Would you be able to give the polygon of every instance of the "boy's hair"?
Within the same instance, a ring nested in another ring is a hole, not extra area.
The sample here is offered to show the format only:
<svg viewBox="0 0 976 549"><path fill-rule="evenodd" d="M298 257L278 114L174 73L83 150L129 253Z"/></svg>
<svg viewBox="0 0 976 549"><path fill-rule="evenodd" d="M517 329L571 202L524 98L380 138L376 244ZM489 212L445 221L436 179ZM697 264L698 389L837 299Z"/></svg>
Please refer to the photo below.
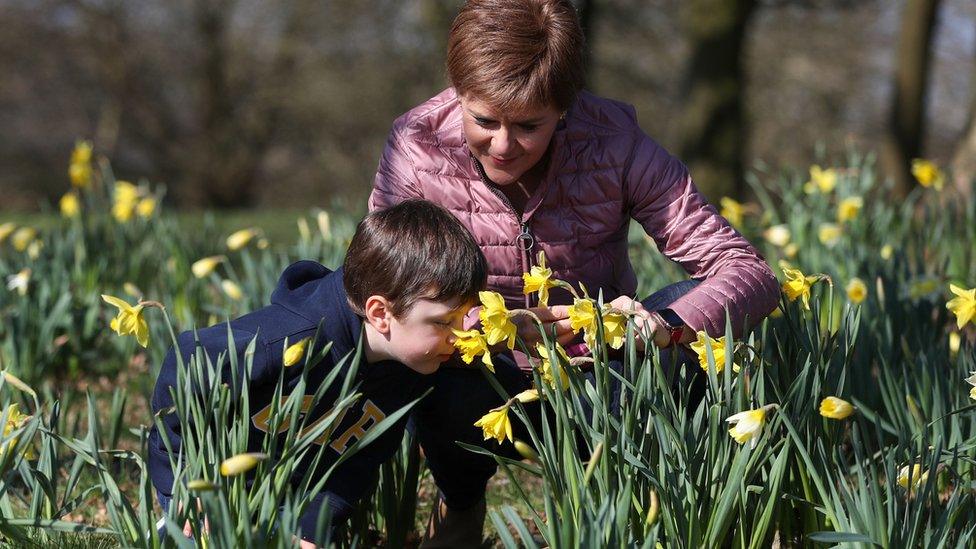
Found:
<svg viewBox="0 0 976 549"><path fill-rule="evenodd" d="M550 104L562 112L569 108L582 87L585 76L584 59L584 37L575 7L570 0L468 0L454 20L448 39L447 73L459 96L470 95L501 111L513 113Z"/></svg>
<svg viewBox="0 0 976 549"><path fill-rule="evenodd" d="M359 224L349 246L344 262L343 281L351 307L362 317L366 300L369 296L378 295L390 300L392 315L402 317L419 298L442 302L457 300L459 304L475 300L487 282L487 263L480 249L467 229L452 215L443 208L425 200L407 200L392 207L369 214Z"/></svg>

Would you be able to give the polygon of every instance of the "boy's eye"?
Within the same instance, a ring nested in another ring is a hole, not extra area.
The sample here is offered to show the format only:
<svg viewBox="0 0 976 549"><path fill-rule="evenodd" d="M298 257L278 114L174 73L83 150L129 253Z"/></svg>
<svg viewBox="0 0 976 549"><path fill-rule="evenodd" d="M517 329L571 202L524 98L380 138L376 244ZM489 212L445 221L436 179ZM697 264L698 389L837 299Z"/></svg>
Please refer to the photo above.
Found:
<svg viewBox="0 0 976 549"><path fill-rule="evenodd" d="M475 117L475 122L480 126L489 126L495 124L495 121L488 119L477 117Z"/></svg>
<svg viewBox="0 0 976 549"><path fill-rule="evenodd" d="M535 124L520 124L520 127L524 130L528 132L532 132L536 130L539 126Z"/></svg>

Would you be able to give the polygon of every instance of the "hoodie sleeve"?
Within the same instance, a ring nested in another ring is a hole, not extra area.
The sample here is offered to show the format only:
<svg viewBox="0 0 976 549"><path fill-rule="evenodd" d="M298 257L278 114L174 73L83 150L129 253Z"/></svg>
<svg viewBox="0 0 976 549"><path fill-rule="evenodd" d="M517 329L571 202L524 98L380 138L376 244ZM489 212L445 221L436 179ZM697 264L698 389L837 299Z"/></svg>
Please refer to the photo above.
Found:
<svg viewBox="0 0 976 549"><path fill-rule="evenodd" d="M386 208L408 199L415 198L424 198L419 188L416 169L407 149L405 140L401 132L399 120L393 127L390 133L376 172L373 189L369 197L368 206L370 212Z"/></svg>
<svg viewBox="0 0 976 549"><path fill-rule="evenodd" d="M692 277L703 282L669 306L687 325L697 331L705 330L712 336L724 335L726 309L729 314L734 335L739 338L747 329L755 326L776 307L779 297L778 283L771 270L757 250L721 216L696 188L685 166L642 132L638 131L637 140L625 180L631 216L640 223L662 253L680 265Z"/></svg>

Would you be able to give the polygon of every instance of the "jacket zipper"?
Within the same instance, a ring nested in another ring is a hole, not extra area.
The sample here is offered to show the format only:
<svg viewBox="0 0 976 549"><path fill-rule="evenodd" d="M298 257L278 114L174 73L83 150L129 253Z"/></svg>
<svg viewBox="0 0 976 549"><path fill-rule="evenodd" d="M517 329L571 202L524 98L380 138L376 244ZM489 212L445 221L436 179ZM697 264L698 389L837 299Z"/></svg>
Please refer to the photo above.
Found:
<svg viewBox="0 0 976 549"><path fill-rule="evenodd" d="M519 248L523 272L529 272L532 266L531 251L535 244L534 237L529 228L528 224L516 210L509 199L497 186L488 179L480 162L472 156L472 160L482 181L490 191L494 194L506 205L518 224L520 233L516 236L515 244ZM533 295L525 295L525 307L533 307Z"/></svg>

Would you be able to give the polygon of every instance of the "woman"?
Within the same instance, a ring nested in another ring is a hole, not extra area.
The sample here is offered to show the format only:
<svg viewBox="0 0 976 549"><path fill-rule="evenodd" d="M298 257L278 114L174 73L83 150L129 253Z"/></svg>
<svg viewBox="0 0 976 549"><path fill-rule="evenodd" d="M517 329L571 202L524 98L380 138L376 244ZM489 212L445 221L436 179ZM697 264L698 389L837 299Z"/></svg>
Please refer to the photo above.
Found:
<svg viewBox="0 0 976 549"><path fill-rule="evenodd" d="M662 347L694 340L696 330L722 335L727 310L737 336L775 309L779 294L777 280L756 250L698 193L685 166L640 130L633 107L583 92L583 37L575 10L569 0L468 0L453 23L448 43L447 70L453 86L396 119L378 167L369 206L372 211L409 198L425 198L446 207L472 232L489 262L489 288L502 294L510 307L532 306L522 292L522 273L528 271L538 250L544 251L556 278L585 285L593 295L600 288L606 299L636 295L636 277L626 252L629 220L637 220L664 255L681 265L693 280L664 289L644 301L649 340ZM459 449L452 441L480 442L480 430L471 424L500 399L475 369L441 367L433 392L415 418L418 436L444 500L432 521L437 530L428 547L480 541L485 484L494 471L494 463ZM569 331L566 315L567 293L552 291L550 310L538 309L565 339ZM526 375L514 362L496 363L499 380L512 391L525 386ZM519 332L526 340L538 336L534 327L525 325Z"/></svg>

